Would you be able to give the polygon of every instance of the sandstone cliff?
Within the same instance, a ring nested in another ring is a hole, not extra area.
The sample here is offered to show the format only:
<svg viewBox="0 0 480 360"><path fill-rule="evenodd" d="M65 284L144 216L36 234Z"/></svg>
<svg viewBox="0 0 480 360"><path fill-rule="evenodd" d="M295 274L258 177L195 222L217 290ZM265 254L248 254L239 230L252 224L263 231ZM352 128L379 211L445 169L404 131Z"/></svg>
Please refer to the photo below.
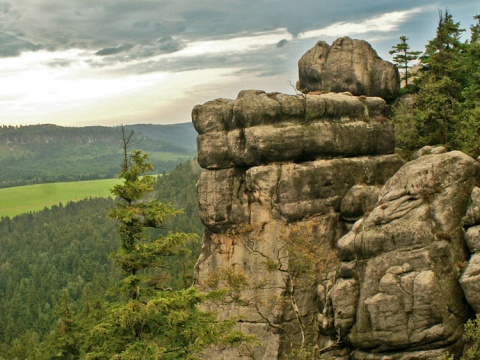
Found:
<svg viewBox="0 0 480 360"><path fill-rule="evenodd" d="M218 99L195 107L191 116L198 135L198 162L206 169L197 186L201 219L206 227L203 249L196 267L196 283L204 288L221 287L229 288L230 302L215 305L221 318L238 317L238 327L247 333L256 334L262 345L250 348L212 350L207 357L211 359L234 359L240 354L258 359L299 358L309 352L321 359L437 359L448 352L461 352L463 324L476 311L480 310L479 282L480 264L480 213L479 164L461 152L424 151L425 155L407 163L394 153L394 125L384 117L386 101L378 97L354 96L349 93L289 95L250 90L241 92L236 100Z"/></svg>

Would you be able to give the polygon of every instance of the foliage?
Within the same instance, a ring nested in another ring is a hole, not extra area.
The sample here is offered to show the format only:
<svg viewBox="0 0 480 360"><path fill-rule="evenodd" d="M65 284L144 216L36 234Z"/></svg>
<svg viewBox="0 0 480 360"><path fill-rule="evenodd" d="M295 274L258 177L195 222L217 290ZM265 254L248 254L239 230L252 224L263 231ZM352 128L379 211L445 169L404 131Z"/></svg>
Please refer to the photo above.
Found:
<svg viewBox="0 0 480 360"><path fill-rule="evenodd" d="M406 86L407 88L409 85L408 81L412 74L408 71L411 67L411 62L416 61L421 53L420 51L411 51L408 43L407 42L408 38L405 36L400 36L400 40L401 42L391 48L389 52L391 55L395 54L393 61L397 63L397 67L404 70L404 74L401 80L405 80Z"/></svg>
<svg viewBox="0 0 480 360"><path fill-rule="evenodd" d="M144 302L136 300L131 300L126 303L110 304L106 311L106 315L93 329L89 341L87 359L101 359L105 358L122 359L193 359L195 355L209 345L226 340L233 322L218 322L213 313L200 311L197 306L218 294L202 294L192 286L187 289L176 291L161 291Z"/></svg>
<svg viewBox="0 0 480 360"><path fill-rule="evenodd" d="M402 101L394 111L394 118L396 125L397 142L399 146L411 150L427 145L443 144L452 149L459 149L475 157L480 155L480 127L478 119L479 112L480 76L480 44L478 40L480 35L479 16L474 17L477 23L471 26L471 41L461 42L461 35L464 30L460 28L460 24L454 21L452 15L447 11L439 13L439 21L435 38L429 41L421 58L422 70L419 76L415 81L416 92L412 100L410 109Z"/></svg>
<svg viewBox="0 0 480 360"><path fill-rule="evenodd" d="M463 341L464 339L466 347L463 355L459 360L476 360L480 359L480 317L477 313L476 319L470 319L465 323L464 328ZM453 355L449 356L443 356L440 360L453 360L455 359Z"/></svg>
<svg viewBox="0 0 480 360"><path fill-rule="evenodd" d="M110 294L116 295L116 301L107 303L103 316L90 330L85 341L85 359L194 359L195 355L208 346L223 341L233 325L233 321L217 321L215 315L201 310L199 305L212 298L218 298L218 293L201 294L194 286L179 290L167 288L161 280L150 275L152 269L164 267L167 257L184 256L190 252L186 245L197 234L173 233L162 234L146 231L150 228L156 229L162 227L167 219L180 213L170 204L165 204L147 197L154 189L155 178L144 174L152 169L152 164L148 162L148 155L134 149L129 158L125 157L120 175L124 182L115 186L112 191L118 198L116 208L109 213L117 222L117 230L120 240L119 249L111 255L113 260L124 271L124 278L110 290ZM128 146L130 136L126 137L124 131L124 148Z"/></svg>
<svg viewBox="0 0 480 360"><path fill-rule="evenodd" d="M455 66L458 60L458 56L464 48L464 44L460 41L461 33L466 30L460 28L460 23L454 22L453 17L447 9L445 12L439 11L439 20L435 38L429 41L426 46L424 55L421 58L422 63L425 65L427 72L431 73L438 79L446 76L455 78L455 73L460 70Z"/></svg>
<svg viewBox="0 0 480 360"><path fill-rule="evenodd" d="M480 318L477 314L476 320L468 320L465 326L465 332L463 337L465 341L467 346L467 350L463 357L463 360L474 360L480 358Z"/></svg>
<svg viewBox="0 0 480 360"><path fill-rule="evenodd" d="M118 279L118 273L108 259L108 254L117 248L114 223L107 218L108 209L113 205L113 200L96 198L75 202L69 202L65 206L61 204L34 214L24 214L11 219L7 217L0 220L0 317L0 354L18 355L21 347L33 347L28 341L42 341L56 323L59 315L59 309L67 300L73 314L85 304L91 303ZM6 356L8 360L15 356Z"/></svg>
<svg viewBox="0 0 480 360"><path fill-rule="evenodd" d="M452 144L454 139L450 138L458 127L459 111L460 106L458 100L451 91L456 88L455 82L448 77L444 77L436 81L433 76L425 75L422 79L415 102L414 123L418 133L418 141L425 145L446 144Z"/></svg>
<svg viewBox="0 0 480 360"><path fill-rule="evenodd" d="M67 359L69 338L73 338L78 346L84 341L86 330L94 326L95 321L99 321L107 308L102 294L119 280L119 273L109 259L109 254L118 248L118 238L115 233L115 223L106 216L114 200L95 198L53 206L36 213L24 214L13 218L5 217L0 220L0 327L0 358L50 359L56 358L51 354L61 354ZM155 187L158 191L154 196L160 201L174 203L176 207L183 207L189 210L165 222L165 227L178 232L194 232L199 235L204 231L198 215L195 186L200 173L200 169L189 161L181 164L173 172L158 177ZM166 288L179 289L192 282L193 266L202 245L198 242L186 244L192 255L185 258L173 257L166 259L166 267L151 275L157 284L160 278ZM65 326L73 321L72 326ZM161 232L167 233L165 228Z"/></svg>

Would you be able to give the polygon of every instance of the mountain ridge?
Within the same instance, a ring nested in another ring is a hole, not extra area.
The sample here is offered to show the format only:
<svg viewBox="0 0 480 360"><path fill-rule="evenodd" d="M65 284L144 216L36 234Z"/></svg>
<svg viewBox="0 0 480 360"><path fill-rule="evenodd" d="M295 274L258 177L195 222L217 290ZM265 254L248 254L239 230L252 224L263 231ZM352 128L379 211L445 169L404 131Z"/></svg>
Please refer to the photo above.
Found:
<svg viewBox="0 0 480 360"><path fill-rule="evenodd" d="M48 124L44 125L31 125L18 127L10 126L0 127L0 166L3 170L0 176L0 187L7 187L40 183L64 181L72 181L111 178L117 176L122 156L122 135L120 126L111 127L103 126L71 127L64 127L56 125ZM133 130L135 134L132 143L132 147L149 153L156 172L171 171L179 162L193 158L196 151L196 135L191 123L167 125L143 124L124 126L127 131Z"/></svg>

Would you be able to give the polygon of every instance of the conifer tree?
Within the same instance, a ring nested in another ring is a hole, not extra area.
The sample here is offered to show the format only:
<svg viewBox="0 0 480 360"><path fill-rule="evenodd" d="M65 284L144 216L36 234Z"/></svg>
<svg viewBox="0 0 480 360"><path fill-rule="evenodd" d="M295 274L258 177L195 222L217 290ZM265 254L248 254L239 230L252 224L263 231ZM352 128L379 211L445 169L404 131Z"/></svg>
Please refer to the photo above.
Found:
<svg viewBox="0 0 480 360"><path fill-rule="evenodd" d="M400 40L401 42L391 48L389 52L391 55L395 54L393 61L397 63L397 67L404 70L404 75L401 80L405 80L405 87L408 87L408 79L413 75L408 71L411 67L411 62L417 60L422 51L411 51L408 43L407 42L408 38L405 36L400 36Z"/></svg>
<svg viewBox="0 0 480 360"><path fill-rule="evenodd" d="M455 76L459 71L457 60L459 55L465 46L461 41L461 35L465 30L460 28L460 23L453 20L452 14L446 9L444 13L439 9L439 19L435 38L431 39L426 46L424 55L421 59L425 71L433 75L435 79L439 79L445 76L449 76L453 80L458 80L459 76Z"/></svg>
<svg viewBox="0 0 480 360"><path fill-rule="evenodd" d="M425 52L421 59L423 67L420 76L416 82L417 92L413 99L414 107L410 110L396 111L395 119L396 123L398 145L413 149L428 145L442 144L452 149L462 150L473 156L477 156L480 148L478 138L479 134L478 115L478 81L474 80L478 74L477 29L476 25L471 27L473 42L462 42L460 38L463 31L448 10L439 11L439 20L435 37L426 44Z"/></svg>
<svg viewBox="0 0 480 360"><path fill-rule="evenodd" d="M85 346L85 359L193 359L194 355L206 347L224 340L229 343L241 342L245 339L241 334L230 332L234 321L217 321L214 314L200 310L199 305L208 300L221 298L221 292L201 293L193 286L181 291L163 287L161 281L152 279L153 269L164 267L166 258L183 254L188 251L185 244L198 235L181 233L158 234L149 230L162 227L167 219L180 213L170 204L161 203L151 196L156 181L153 176L145 175L147 171L154 170L148 160L148 155L135 149L129 156L127 149L132 139L131 134L127 136L123 131L124 159L120 176L124 183L116 185L112 191L117 197L117 204L110 214L117 222L117 230L121 241L120 248L112 255L112 259L123 269L125 277L108 293L117 300L107 305L104 315L89 333Z"/></svg>

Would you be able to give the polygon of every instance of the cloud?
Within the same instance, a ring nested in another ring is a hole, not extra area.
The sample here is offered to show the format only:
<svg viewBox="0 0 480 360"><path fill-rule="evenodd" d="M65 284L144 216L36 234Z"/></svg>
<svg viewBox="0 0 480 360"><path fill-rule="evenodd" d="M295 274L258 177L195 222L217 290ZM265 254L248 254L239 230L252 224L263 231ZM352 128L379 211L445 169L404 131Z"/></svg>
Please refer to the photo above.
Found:
<svg viewBox="0 0 480 360"><path fill-rule="evenodd" d="M309 38L332 37L337 37L364 34L371 32L390 32L396 29L411 16L422 11L422 8L418 8L418 7L410 10L389 12L373 18L367 18L366 20L355 22L341 22L335 23L324 28L302 32L297 36L301 39Z"/></svg>
<svg viewBox="0 0 480 360"><path fill-rule="evenodd" d="M20 39L16 36L0 32L0 57L14 57L19 56L22 52L27 51L37 51L40 47L29 42Z"/></svg>
<svg viewBox="0 0 480 360"><path fill-rule="evenodd" d="M41 102L47 103L46 118L61 106L65 118L74 118L69 106L74 106L77 118L103 119L108 116L100 113L108 108L110 121L114 116L135 117L128 109L136 107L152 114L163 106L170 108L167 118L177 117L188 120L185 116L196 102L206 101L216 97L234 97L243 88L258 88L274 91L292 91L287 84L297 79L297 59L319 39L330 41L341 36L354 35L369 41L379 54L388 56L388 49L396 42L401 31L412 40L412 48L418 49L429 36L428 31L434 36L437 17L438 0L425 0L420 8L417 0L405 0L398 2L375 0L360 2L352 0L338 0L334 5L322 0L203 0L199 2L185 0L0 0L0 77L2 84L0 91L0 111L12 117L22 112L38 122ZM459 4L473 3L473 0L459 0ZM154 103L157 110L146 109ZM455 17L457 9L452 6L452 12ZM171 115L180 111L184 115ZM88 110L80 110L88 104ZM420 45L413 44L418 39Z"/></svg>
<svg viewBox="0 0 480 360"><path fill-rule="evenodd" d="M387 10L384 2L377 0L369 1L368 5L350 0L340 0L333 8L318 0L300 0L296 2L261 0L244 2L236 0L207 0L199 2L188 0L163 1L157 0L104 0L100 1L86 0L5 0L0 7L1 27L6 28L20 40L36 45L40 48L55 50L78 48L99 51L105 49L114 50L118 44L133 44L148 51L158 38L182 39L186 42L206 40L218 37L229 38L241 33L255 33L284 28L293 35L301 33L305 34L316 28L325 28L340 20L362 18L364 12L379 13L382 9ZM413 0L404 0L401 5L406 9ZM172 51L164 49L157 48L161 51Z"/></svg>
<svg viewBox="0 0 480 360"><path fill-rule="evenodd" d="M100 56L107 56L114 55L125 52L131 49L134 46L127 44L123 44L115 47L105 48L96 52L95 55Z"/></svg>
<svg viewBox="0 0 480 360"><path fill-rule="evenodd" d="M158 48L161 52L162 53L169 53L176 52L184 48L185 46L184 42L171 36L168 36L157 39L156 41L159 45Z"/></svg>
<svg viewBox="0 0 480 360"><path fill-rule="evenodd" d="M229 38L211 40L195 41L188 43L186 47L175 55L181 57L189 57L206 55L210 56L214 54L240 53L258 50L265 47L274 46L279 42L287 38L291 39L293 36L284 28L269 31L250 33L238 34Z"/></svg>

